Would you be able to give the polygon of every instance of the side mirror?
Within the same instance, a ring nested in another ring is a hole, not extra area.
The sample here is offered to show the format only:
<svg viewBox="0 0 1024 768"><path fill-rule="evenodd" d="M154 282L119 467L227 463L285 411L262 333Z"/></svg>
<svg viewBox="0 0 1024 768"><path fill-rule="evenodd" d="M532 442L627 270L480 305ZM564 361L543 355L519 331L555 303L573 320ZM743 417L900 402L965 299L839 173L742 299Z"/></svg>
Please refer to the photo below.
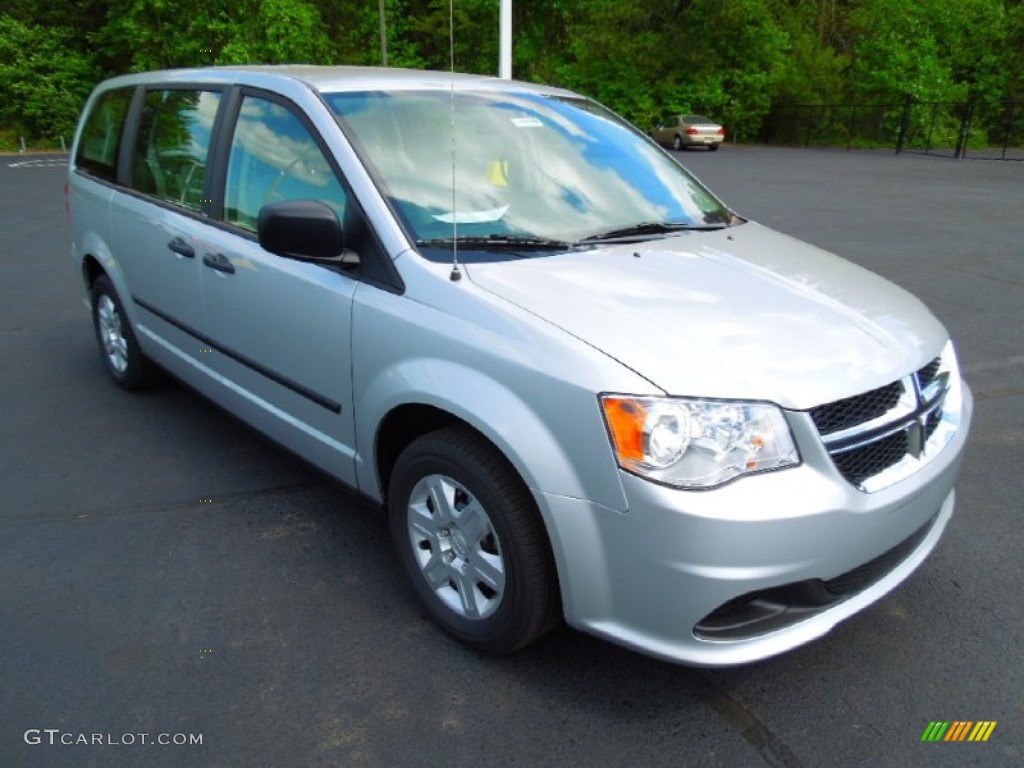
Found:
<svg viewBox="0 0 1024 768"><path fill-rule="evenodd" d="M283 201L269 204L260 209L257 227L259 243L265 250L280 256L299 260L353 266L360 264L358 255L343 248L342 229L335 211L321 201L309 199Z"/></svg>

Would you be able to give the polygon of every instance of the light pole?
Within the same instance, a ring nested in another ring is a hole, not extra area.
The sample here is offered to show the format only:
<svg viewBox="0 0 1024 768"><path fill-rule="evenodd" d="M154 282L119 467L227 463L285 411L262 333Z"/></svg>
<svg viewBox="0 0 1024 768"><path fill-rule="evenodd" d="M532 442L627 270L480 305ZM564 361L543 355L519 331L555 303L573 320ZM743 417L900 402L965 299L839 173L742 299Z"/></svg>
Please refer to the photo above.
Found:
<svg viewBox="0 0 1024 768"><path fill-rule="evenodd" d="M501 0L500 13L500 33L499 76L503 79L511 79L512 75L512 0Z"/></svg>

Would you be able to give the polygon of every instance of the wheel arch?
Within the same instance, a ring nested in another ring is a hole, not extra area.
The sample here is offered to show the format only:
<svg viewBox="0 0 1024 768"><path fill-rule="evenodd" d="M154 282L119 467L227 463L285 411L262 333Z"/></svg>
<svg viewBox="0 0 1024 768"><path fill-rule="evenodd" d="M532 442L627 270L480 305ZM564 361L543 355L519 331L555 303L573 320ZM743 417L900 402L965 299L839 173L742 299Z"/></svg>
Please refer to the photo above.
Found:
<svg viewBox="0 0 1024 768"><path fill-rule="evenodd" d="M578 579L575 586L566 542L561 540L567 533L593 535L586 520L562 520L545 500L549 494L571 498L599 498L598 503L624 511L626 504L616 471L601 472L602 459L585 462L591 472L590 483L578 473L544 418L501 382L448 361L422 361L398 367L373 378L362 391L371 398L357 408L356 435L372 435L372 443L357 451L357 473L360 490L381 503L387 503L387 486L397 458L408 444L423 434L454 424L465 425L493 445L519 476L530 495L546 535L565 616L569 616L576 601L571 593L585 582ZM449 388L429 386L461 380L466 386L456 392ZM598 441L590 441L596 457L600 452Z"/></svg>
<svg viewBox="0 0 1024 768"><path fill-rule="evenodd" d="M118 261L113 256L104 238L94 231L88 231L82 236L80 245L77 249L86 301L91 307L92 299L92 289L98 277L105 276L110 280L122 303L124 311L134 326L138 321L136 309L123 272Z"/></svg>
<svg viewBox="0 0 1024 768"><path fill-rule="evenodd" d="M462 425L476 433L493 446L513 468L526 487L532 491L538 490L543 481L527 467L519 445L525 440L510 439L485 421L458 407L452 407L425 399L404 402L390 409L381 420L376 430L373 447L373 469L375 485L371 492L379 496L380 500L386 503L388 486L393 468L403 450L419 437L447 426ZM552 436L539 434L539 430L529 430L531 434L525 441L537 451L558 452L558 457L551 456L549 460L560 463L563 478L573 473L568 461L557 446ZM523 413L519 413L519 424L531 420Z"/></svg>
<svg viewBox="0 0 1024 768"><path fill-rule="evenodd" d="M405 403L394 408L386 414L378 427L374 443L374 461L381 498L386 501L389 482L394 466L403 450L415 440L424 435L449 425L460 423L477 430L463 420L451 413L434 406L421 403Z"/></svg>
<svg viewBox="0 0 1024 768"><path fill-rule="evenodd" d="M83 280L86 290L91 292L92 287L97 279L102 276L109 276L99 260L92 253L86 253L82 259L81 266Z"/></svg>
<svg viewBox="0 0 1024 768"><path fill-rule="evenodd" d="M360 490L379 502L385 500L389 474L399 453L417 436L454 422L465 423L493 444L512 466L531 491L586 498L611 508L625 510L626 501L595 401L584 395L547 389L535 393L543 407L538 408L498 378L451 360L418 358L391 365L358 384L354 391L357 444L357 474ZM565 412L573 415L569 418L590 424L589 434L574 432L572 445L564 444L554 424Z"/></svg>

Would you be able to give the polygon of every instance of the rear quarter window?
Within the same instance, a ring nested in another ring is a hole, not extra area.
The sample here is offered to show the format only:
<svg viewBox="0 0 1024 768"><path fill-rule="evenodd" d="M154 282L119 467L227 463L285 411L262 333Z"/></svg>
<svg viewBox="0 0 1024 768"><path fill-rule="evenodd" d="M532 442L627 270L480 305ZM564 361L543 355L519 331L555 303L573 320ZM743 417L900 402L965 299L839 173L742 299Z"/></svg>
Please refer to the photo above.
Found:
<svg viewBox="0 0 1024 768"><path fill-rule="evenodd" d="M221 94L213 91L185 89L151 90L146 94L133 153L132 185L136 190L182 207L198 211L203 209L207 159L214 125L221 101Z"/></svg>
<svg viewBox="0 0 1024 768"><path fill-rule="evenodd" d="M82 129L75 158L75 166L79 170L104 180L114 182L117 177L117 162L126 118L133 94L133 88L122 88L105 92L95 101Z"/></svg>

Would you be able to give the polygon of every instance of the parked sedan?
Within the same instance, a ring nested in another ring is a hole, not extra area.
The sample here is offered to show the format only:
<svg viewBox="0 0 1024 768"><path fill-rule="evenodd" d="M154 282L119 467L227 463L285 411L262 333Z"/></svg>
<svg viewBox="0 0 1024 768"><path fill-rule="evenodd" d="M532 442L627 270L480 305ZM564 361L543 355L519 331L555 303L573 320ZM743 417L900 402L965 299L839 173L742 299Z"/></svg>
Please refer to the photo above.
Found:
<svg viewBox="0 0 1024 768"><path fill-rule="evenodd" d="M712 151L717 150L725 138L725 128L706 117L699 115L672 115L663 119L652 132L652 137L659 143L665 146L670 146L677 151L693 146L705 146Z"/></svg>

